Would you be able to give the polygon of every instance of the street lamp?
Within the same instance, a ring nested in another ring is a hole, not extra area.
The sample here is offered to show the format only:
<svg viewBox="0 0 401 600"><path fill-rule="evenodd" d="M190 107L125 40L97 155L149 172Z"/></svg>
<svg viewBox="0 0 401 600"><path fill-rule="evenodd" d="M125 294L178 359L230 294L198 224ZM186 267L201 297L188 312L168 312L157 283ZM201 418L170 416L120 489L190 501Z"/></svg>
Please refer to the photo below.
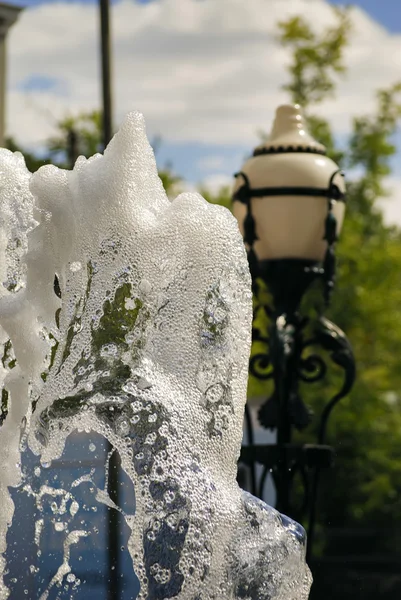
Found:
<svg viewBox="0 0 401 600"><path fill-rule="evenodd" d="M256 148L236 177L233 198L233 209L246 245L256 303L255 317L261 309L266 312L270 323L267 336L254 325L253 339L265 344L265 350L250 357L250 374L261 380L273 379L274 392L259 408L258 416L261 426L277 430L277 443L273 445L255 445L249 409L246 414L249 445L242 448L241 461L250 466L252 493L262 496L267 475L271 473L276 487L278 511L292 515L291 491L295 474L300 473L304 484L304 509L309 515L309 556L314 532L319 469L332 466L333 450L325 444L327 421L334 407L351 389L355 376L355 364L351 347L345 335L339 328L322 316L312 321L300 311L301 300L314 281L319 280L323 283L323 296L327 307L333 290L335 275L335 244L342 227L345 209L345 186L342 172L334 162L326 156L324 147L311 137L307 131L298 105L285 105L278 108L270 137L264 144ZM311 421L311 414L299 394L299 381L314 382L323 378L328 368L323 357L310 351L317 346L328 352L332 361L344 370L343 388L326 404L320 418L317 444L292 444L292 428L303 430ZM272 307L259 302L259 280L265 281L272 298ZM255 463L263 464L263 472L257 487Z"/></svg>

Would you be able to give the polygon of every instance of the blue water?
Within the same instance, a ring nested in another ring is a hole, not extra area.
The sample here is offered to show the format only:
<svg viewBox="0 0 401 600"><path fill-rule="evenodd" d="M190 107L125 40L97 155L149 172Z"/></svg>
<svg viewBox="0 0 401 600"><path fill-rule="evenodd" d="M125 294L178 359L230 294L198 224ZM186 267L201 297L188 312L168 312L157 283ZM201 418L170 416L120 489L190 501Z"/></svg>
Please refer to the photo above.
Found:
<svg viewBox="0 0 401 600"><path fill-rule="evenodd" d="M117 575L120 581L119 600L134 600L140 587L127 548L129 530L121 513L97 501L95 497L96 487L103 490L105 482L106 441L98 435L72 434L67 441L65 452L60 460L54 461L49 468L40 467L39 459L28 450L23 453L22 467L25 475L23 484L18 488L10 490L15 504L15 515L7 537L7 571L5 581L11 591L11 600L37 600L48 587L63 560L63 542L68 531L85 530L91 533L86 537L81 537L77 543L70 546L71 553L69 562L73 573L80 581L79 586L64 577L61 587L52 587L47 600L107 600L110 586L111 561L108 540L110 510L118 514ZM61 497L44 495L42 509L39 514L34 495L30 494L27 484L37 493L43 485L70 491L74 496L67 502L65 514L56 514L53 509L61 506ZM135 498L132 484L123 471L119 468L119 505L126 514L133 514L135 509ZM35 522L42 517L44 522L40 540L40 554L35 543ZM72 482L83 475L90 474L94 483L86 481L71 489ZM74 516L70 512L72 501L79 502L80 508ZM67 530L59 531L54 527L56 522L64 522Z"/></svg>

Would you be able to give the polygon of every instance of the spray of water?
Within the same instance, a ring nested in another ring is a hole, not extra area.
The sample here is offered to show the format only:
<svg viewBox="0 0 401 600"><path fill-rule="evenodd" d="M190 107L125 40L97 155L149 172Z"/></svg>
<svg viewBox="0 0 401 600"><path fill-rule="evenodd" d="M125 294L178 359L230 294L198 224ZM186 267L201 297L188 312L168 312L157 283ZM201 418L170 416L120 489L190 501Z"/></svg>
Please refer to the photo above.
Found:
<svg viewBox="0 0 401 600"><path fill-rule="evenodd" d="M302 600L308 597L311 579L304 561L304 530L240 489L235 481L246 393L252 312L251 284L245 252L235 219L225 208L210 205L198 194L183 194L170 202L158 177L153 152L147 140L142 116L131 112L103 155L78 159L72 172L45 165L31 177L21 155L0 150L1 249L0 326L3 424L0 430L1 463L0 468L0 554L6 551L6 533L15 512L9 488L23 485L26 493L34 494L38 514L35 541L40 549L44 498L51 498L53 514L74 516L80 509L73 492L84 482L93 481L91 472L74 481L69 490L44 486L35 492L20 471L20 452L29 447L46 467L62 455L68 436L75 431L101 434L119 454L122 467L134 486L136 500L135 515L124 515L131 530L128 547L140 585L139 600L229 600ZM70 529L59 517L54 527L64 538L63 560L40 599L46 600L54 586L66 583L72 598L78 583L70 565L70 548L89 534L85 529ZM96 500L118 509L103 488L96 490ZM0 582L0 600L8 597L11 591Z"/></svg>

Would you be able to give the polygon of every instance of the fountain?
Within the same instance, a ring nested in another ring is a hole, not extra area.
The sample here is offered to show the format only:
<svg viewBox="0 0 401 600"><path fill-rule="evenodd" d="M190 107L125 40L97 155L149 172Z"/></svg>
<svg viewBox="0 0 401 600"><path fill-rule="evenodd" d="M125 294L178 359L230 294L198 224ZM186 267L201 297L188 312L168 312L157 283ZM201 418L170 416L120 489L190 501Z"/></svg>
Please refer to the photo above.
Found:
<svg viewBox="0 0 401 600"><path fill-rule="evenodd" d="M135 511L123 515L129 531L128 549L140 587L138 600L240 600L302 600L308 597L311 579L305 560L305 537L303 528L237 487L236 474L241 441L251 335L252 305L251 284L245 251L236 221L226 209L209 204L198 194L182 194L171 203L161 185L142 116L131 112L103 154L78 159L72 172L45 165L31 177L20 154L0 150L2 220L1 224L2 284L0 299L2 402L0 493L2 505L0 516L1 600L11 597L18 578L8 576L14 555L7 551L7 531L19 516L13 501L16 493L29 494L35 501L35 545L40 556L43 525L49 517L44 509L44 499L51 500L54 527L63 540L63 558L43 586L38 599L75 598L80 588L69 558L93 532L80 517L81 507L74 494L82 483L90 481L98 501L118 510L105 489L98 488L91 469L67 488L53 487L50 480L35 486L35 475L61 458L72 433L102 436L119 455L123 471L135 490ZM29 451L41 461L34 474L20 466Z"/></svg>

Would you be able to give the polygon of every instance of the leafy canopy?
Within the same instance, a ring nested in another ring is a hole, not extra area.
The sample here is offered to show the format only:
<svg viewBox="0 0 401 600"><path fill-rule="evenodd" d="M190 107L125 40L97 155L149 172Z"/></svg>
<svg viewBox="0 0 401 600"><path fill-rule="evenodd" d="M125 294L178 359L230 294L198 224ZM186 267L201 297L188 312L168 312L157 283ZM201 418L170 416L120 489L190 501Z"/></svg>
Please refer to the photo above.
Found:
<svg viewBox="0 0 401 600"><path fill-rule="evenodd" d="M57 133L47 141L45 155L41 158L21 148L13 138L7 138L6 147L13 151L22 151L28 168L32 173L45 164L54 164L61 168L68 169L72 168L78 156L82 155L88 158L103 150L102 135L102 112L97 110L83 112L75 116L69 116L62 119L57 123ZM175 195L179 193L182 179L172 170L172 166L168 164L163 168L159 170L159 176L168 195ZM156 139L153 143L155 154L160 143L160 139Z"/></svg>
<svg viewBox="0 0 401 600"><path fill-rule="evenodd" d="M302 105L310 133L327 146L328 154L348 172L346 217L340 240L337 245L338 274L335 292L327 316L344 330L352 343L357 362L358 376L352 393L338 406L329 426L329 441L336 449L338 462L334 473L328 474L326 486L321 495L325 500L321 505L320 519L339 526L390 523L401 524L401 503L396 492L401 485L401 235L398 229L384 224L378 200L387 195L386 179L391 173L391 159L397 151L393 141L401 115L401 81L377 93L376 108L372 114L355 116L351 124L351 132L345 146L339 149L328 121L314 114L315 108L335 93L337 77L345 73L344 50L353 36L348 11L335 9L336 20L332 26L317 34L301 16L279 23L279 42L291 52L291 62L288 68L289 81L282 87L289 93L289 100ZM317 415L341 383L340 374L333 371L323 384L304 386L303 395ZM250 394L254 393L258 383L250 382ZM312 439L312 431L306 434Z"/></svg>

